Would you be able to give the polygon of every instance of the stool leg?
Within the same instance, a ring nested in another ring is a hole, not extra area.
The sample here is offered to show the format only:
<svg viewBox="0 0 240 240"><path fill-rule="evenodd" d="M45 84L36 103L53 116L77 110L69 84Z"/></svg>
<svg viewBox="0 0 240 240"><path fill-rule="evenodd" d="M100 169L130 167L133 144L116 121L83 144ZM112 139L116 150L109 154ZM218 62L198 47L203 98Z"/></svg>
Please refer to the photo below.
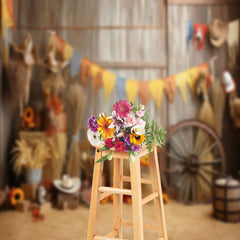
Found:
<svg viewBox="0 0 240 240"><path fill-rule="evenodd" d="M134 240L142 240L144 239L143 232L143 223L142 210L142 206L141 202L142 200L141 183L140 164L140 158L137 157L133 163L130 163L131 179L132 200L132 208L133 222Z"/></svg>
<svg viewBox="0 0 240 240"><path fill-rule="evenodd" d="M113 199L113 229L118 233L115 237L122 238L122 228L120 224L120 223L122 219L123 195L119 194L114 194ZM113 166L113 187L116 188L123 188L123 183L120 178L123 174L123 159L114 159Z"/></svg>
<svg viewBox="0 0 240 240"><path fill-rule="evenodd" d="M101 162L94 165L94 170L93 174L92 187L91 199L89 215L88 228L87 240L93 240L95 233L96 235L96 230L97 212L99 204L99 187L101 183L101 179L103 168L103 162ZM102 154L96 150L95 157L95 162L99 159L101 158Z"/></svg>
<svg viewBox="0 0 240 240"><path fill-rule="evenodd" d="M167 239L167 235L166 226L164 209L163 202L162 193L162 189L161 185L159 168L157 152L157 148L155 146L153 150L153 151L150 155L149 161L150 165L150 169L152 181L153 192L158 192L159 194L160 195L156 198L154 200L155 207L156 213L157 222L159 227L158 234L160 239L168 240Z"/></svg>

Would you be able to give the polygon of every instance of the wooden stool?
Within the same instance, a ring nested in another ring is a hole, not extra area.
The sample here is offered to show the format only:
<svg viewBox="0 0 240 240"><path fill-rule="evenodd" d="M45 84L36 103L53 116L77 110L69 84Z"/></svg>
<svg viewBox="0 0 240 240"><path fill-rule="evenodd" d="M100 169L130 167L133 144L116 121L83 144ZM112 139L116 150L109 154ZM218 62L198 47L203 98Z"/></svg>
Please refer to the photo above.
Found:
<svg viewBox="0 0 240 240"><path fill-rule="evenodd" d="M124 240L122 237L122 225L133 226L134 234L134 240L144 240L143 228L152 229L158 231L158 240L167 240L167 234L165 220L165 216L163 204L162 193L157 153L157 148L154 147L150 155L149 162L151 175L151 179L141 178L140 167L140 158L148 153L148 149L143 148L133 163L130 163L130 176L123 176L123 159L129 159L129 154L125 152L121 153L115 152L113 154L113 187L109 187L101 186L101 177L103 169L103 162L95 164L93 176L91 201L90 208L87 240L111 240L119 239ZM113 216L114 214L113 232L109 233L104 236L100 236L96 235L97 211L100 200L103 199L113 194ZM154 199L157 222L157 225L143 224L142 206ZM132 195L132 209L133 223L125 221L122 218L123 195ZM141 183L148 184L152 184L153 189L153 193L142 199ZM95 162L103 156L109 153L109 151L99 152L96 148ZM131 182L131 189L123 189L123 181Z"/></svg>

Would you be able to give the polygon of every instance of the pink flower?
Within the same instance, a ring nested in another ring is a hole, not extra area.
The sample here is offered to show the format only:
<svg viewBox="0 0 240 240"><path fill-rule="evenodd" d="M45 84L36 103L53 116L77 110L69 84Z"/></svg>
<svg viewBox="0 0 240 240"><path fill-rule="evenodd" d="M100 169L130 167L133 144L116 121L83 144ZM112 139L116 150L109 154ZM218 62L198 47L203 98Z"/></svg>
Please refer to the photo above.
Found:
<svg viewBox="0 0 240 240"><path fill-rule="evenodd" d="M143 119L139 118L137 121L137 124L145 128L146 123Z"/></svg>
<svg viewBox="0 0 240 240"><path fill-rule="evenodd" d="M125 122L126 126L130 127L131 126L135 125L137 122L135 115L133 113L129 113L126 118Z"/></svg>
<svg viewBox="0 0 240 240"><path fill-rule="evenodd" d="M143 117L145 113L145 111L140 110L139 109L136 113L138 117Z"/></svg>
<svg viewBox="0 0 240 240"><path fill-rule="evenodd" d="M120 101L115 103L113 107L113 111L114 110L116 111L116 115L120 117L121 118L126 118L128 113L131 111L131 106L127 100L120 100Z"/></svg>

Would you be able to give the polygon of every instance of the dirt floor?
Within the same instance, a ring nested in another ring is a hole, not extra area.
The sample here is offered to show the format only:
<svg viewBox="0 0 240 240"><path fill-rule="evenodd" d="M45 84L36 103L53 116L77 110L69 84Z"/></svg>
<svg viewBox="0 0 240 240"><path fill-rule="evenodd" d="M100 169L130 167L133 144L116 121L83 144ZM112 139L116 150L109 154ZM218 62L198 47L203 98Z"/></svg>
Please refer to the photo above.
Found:
<svg viewBox="0 0 240 240"><path fill-rule="evenodd" d="M15 211L4 211L0 212L0 240L56 240L85 240L87 234L88 212L89 209L81 205L77 210L68 210L64 211L53 209L45 213L45 220L32 223L32 219L31 212L23 213ZM212 218L212 209L211 205L201 205L187 206L172 201L165 206L167 222L168 240L240 240L240 223L234 224L221 222ZM100 206L99 216L98 233L101 234L105 234L112 231L112 204L108 203ZM144 222L150 224L154 224L155 214L153 209L153 205L149 204L144 207ZM131 205L124 204L124 218L130 220L131 220ZM149 230L145 232L145 239L150 240L157 239L156 232ZM123 237L127 239L133 239L131 231L132 227L124 227L124 233Z"/></svg>

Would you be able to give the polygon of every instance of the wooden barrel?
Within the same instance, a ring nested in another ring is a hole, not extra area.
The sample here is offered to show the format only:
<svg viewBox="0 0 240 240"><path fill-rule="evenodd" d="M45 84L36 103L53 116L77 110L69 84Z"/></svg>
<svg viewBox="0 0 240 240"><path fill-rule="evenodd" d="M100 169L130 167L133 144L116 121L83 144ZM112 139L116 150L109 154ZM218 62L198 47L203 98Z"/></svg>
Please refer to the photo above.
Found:
<svg viewBox="0 0 240 240"><path fill-rule="evenodd" d="M240 221L240 182L231 178L219 178L221 179L217 179L214 183L213 192L213 205L214 217L221 220L228 222L236 222Z"/></svg>

